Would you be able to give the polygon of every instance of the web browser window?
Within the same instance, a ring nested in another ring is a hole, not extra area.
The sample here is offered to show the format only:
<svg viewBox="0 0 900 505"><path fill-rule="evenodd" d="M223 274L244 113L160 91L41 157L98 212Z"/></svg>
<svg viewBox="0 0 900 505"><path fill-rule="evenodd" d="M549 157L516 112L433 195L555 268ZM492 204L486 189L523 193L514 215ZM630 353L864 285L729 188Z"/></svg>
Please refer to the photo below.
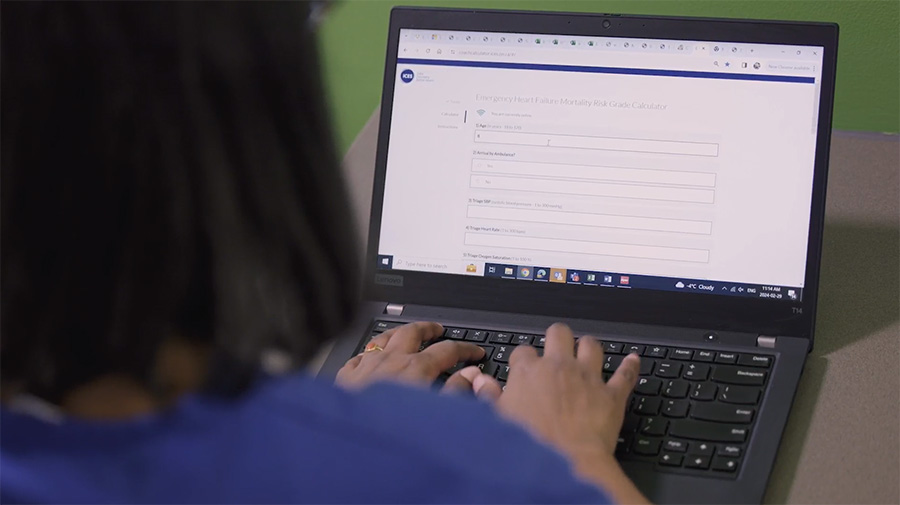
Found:
<svg viewBox="0 0 900 505"><path fill-rule="evenodd" d="M806 262L823 48L740 43L416 30L400 32L379 246L379 268L617 287L679 290L794 300L802 297Z"/></svg>

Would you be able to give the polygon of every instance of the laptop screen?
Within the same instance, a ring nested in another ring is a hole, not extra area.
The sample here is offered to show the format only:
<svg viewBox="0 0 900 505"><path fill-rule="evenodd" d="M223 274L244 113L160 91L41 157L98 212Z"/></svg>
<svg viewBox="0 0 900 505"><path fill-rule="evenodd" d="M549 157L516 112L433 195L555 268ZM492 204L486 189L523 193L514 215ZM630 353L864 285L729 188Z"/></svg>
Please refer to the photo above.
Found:
<svg viewBox="0 0 900 505"><path fill-rule="evenodd" d="M606 288L666 290L795 301L802 299L805 278L823 50L819 47L720 42L402 29L400 33L389 138L377 268L497 278L497 282L540 282L577 284Z"/></svg>

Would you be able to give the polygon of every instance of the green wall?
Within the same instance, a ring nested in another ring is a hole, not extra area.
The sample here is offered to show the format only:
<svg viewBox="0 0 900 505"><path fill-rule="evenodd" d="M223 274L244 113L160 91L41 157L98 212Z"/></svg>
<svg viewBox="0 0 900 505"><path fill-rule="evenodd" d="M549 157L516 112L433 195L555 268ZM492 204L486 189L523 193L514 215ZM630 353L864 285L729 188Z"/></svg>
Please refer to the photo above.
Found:
<svg viewBox="0 0 900 505"><path fill-rule="evenodd" d="M896 0L872 1L837 0L829 1L699 0L596 0L592 1L560 0L528 1L524 0L458 1L411 0L406 2L371 0L346 0L332 7L319 29L325 84L329 91L339 149L344 153L380 100L383 66L390 9L395 5L413 5L594 12L824 21L840 23L840 37L834 127L840 129L897 133L900 129L900 92L898 88L900 37L900 3Z"/></svg>

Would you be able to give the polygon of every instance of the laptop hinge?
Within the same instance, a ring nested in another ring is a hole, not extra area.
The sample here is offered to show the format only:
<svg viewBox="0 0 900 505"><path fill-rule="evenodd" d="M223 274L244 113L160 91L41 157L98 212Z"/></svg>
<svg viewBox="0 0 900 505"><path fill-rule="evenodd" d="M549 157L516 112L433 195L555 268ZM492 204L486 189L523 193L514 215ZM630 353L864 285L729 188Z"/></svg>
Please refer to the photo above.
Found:
<svg viewBox="0 0 900 505"><path fill-rule="evenodd" d="M776 337L766 336L760 335L757 339L757 346L767 348L774 348L776 343Z"/></svg>
<svg viewBox="0 0 900 505"><path fill-rule="evenodd" d="M398 316L402 315L405 305L401 304L388 303L384 312L389 315Z"/></svg>

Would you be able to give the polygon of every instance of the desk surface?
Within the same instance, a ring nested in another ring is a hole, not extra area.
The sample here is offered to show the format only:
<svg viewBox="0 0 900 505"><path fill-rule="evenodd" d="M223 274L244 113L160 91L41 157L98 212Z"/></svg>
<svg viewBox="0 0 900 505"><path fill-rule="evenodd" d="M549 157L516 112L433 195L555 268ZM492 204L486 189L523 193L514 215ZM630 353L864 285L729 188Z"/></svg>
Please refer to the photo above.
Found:
<svg viewBox="0 0 900 505"><path fill-rule="evenodd" d="M844 132L835 132L832 144L818 318L816 324L816 345L807 362L766 495L767 503L899 503L900 499L900 386L900 270L897 263L900 256L900 137ZM351 147L344 161L348 185L355 208L361 244L366 240L372 192L377 126L377 110Z"/></svg>

